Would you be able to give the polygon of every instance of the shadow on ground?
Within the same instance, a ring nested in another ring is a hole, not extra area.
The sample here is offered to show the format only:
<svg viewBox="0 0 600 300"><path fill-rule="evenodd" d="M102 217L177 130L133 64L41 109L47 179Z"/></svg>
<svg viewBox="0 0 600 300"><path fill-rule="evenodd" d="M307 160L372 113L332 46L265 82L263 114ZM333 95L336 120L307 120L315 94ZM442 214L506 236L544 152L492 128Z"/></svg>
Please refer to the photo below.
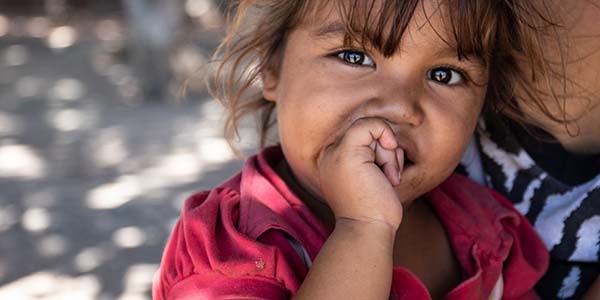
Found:
<svg viewBox="0 0 600 300"><path fill-rule="evenodd" d="M93 36L94 28L118 28L118 23L96 20L79 32L78 38L65 45L49 43L51 32L41 38L6 34L0 41L0 299L149 299L151 279L158 264L164 243L178 215L183 200L193 192L211 187L232 175L239 169L241 162L235 159L221 136L222 112L219 105L200 90L182 100L141 100L135 86L135 77L107 42ZM211 33L188 48L183 60L202 61L215 45L217 34ZM62 28L64 38L68 39L69 29Z"/></svg>

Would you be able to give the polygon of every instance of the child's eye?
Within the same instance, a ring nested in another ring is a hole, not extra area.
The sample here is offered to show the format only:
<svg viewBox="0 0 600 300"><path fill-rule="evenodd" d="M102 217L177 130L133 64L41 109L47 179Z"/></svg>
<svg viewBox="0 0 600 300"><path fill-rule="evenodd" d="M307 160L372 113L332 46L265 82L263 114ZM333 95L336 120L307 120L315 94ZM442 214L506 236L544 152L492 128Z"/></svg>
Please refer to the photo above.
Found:
<svg viewBox="0 0 600 300"><path fill-rule="evenodd" d="M360 66L374 66L374 64L373 60L369 56L362 52L354 50L342 50L344 51L337 52L335 55L340 59L346 63L353 65Z"/></svg>
<svg viewBox="0 0 600 300"><path fill-rule="evenodd" d="M436 68L429 70L427 74L428 79L436 82L441 84L450 85L455 85L463 83L465 81L465 77L461 72L450 67L436 67Z"/></svg>

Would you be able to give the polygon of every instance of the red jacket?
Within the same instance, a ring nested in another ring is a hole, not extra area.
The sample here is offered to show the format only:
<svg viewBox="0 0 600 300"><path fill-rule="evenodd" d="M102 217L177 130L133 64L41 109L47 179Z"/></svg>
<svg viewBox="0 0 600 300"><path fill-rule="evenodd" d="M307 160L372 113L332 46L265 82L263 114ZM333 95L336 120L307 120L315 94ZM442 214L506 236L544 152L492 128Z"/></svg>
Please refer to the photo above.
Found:
<svg viewBox="0 0 600 300"><path fill-rule="evenodd" d="M315 257L330 233L315 216L291 191L273 169L283 158L280 148L264 149L259 155L249 159L240 173L218 187L192 196L185 203L182 214L165 249L160 268L156 275L153 288L153 299L211 299L236 298L263 299L290 299L298 289L307 273L309 264ZM503 299L538 299L532 288L547 268L548 253L530 225L502 196L459 175L453 175L426 197L445 226L456 257L463 269L463 281L443 299L487 299L495 285L503 280ZM391 299L417 300L430 298L426 288L408 269L394 266Z"/></svg>

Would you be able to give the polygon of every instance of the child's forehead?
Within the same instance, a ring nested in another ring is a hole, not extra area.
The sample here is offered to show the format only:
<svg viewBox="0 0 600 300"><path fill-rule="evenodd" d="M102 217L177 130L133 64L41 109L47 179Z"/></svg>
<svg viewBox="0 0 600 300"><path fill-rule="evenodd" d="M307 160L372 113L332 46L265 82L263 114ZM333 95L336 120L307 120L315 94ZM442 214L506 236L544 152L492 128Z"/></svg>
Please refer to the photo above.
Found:
<svg viewBox="0 0 600 300"><path fill-rule="evenodd" d="M368 21L374 25L382 23L403 23L405 20L420 16L424 22L426 18L446 13L447 9L448 1L442 0L339 0L331 0L327 1L313 0L308 0L298 15L300 23L317 23L327 19L338 18L342 18L348 22L352 21L358 23Z"/></svg>
<svg viewBox="0 0 600 300"><path fill-rule="evenodd" d="M373 46L385 54L390 55L396 51L405 35L417 35L423 32L434 32L437 40L442 42L444 48L456 49L456 41L450 31L450 24L445 9L440 9L442 4L436 0L410 1L355 1L337 0L332 1L310 1L315 4L307 6L308 10L298 25L309 31L314 38L338 38L342 37L356 42Z"/></svg>
<svg viewBox="0 0 600 300"><path fill-rule="evenodd" d="M394 30L392 27L404 27L413 26L415 31L418 32L426 26L435 26L438 31L442 32L450 24L446 22L448 16L443 16L445 11L431 5L420 5L402 13L398 12L394 13L385 12L375 6L373 11L367 12L363 10L343 11L344 7L338 7L332 4L337 1L328 2L329 5L317 5L321 9L307 12L299 23L309 28L313 29L318 36L325 36L331 34L337 34L352 31L360 32L364 30L375 31L380 28L382 32ZM426 0L424 3L431 2Z"/></svg>
<svg viewBox="0 0 600 300"><path fill-rule="evenodd" d="M301 11L296 14L294 25L286 29L293 29L299 26L309 30L317 28L316 32L329 33L339 33L340 23L344 29L344 42L349 45L357 43L376 50L388 57L400 50L401 42L406 37L418 35L422 30L429 33L433 32L436 37L427 39L453 50L459 59L467 58L481 60L485 66L490 63L489 59L499 45L495 39L497 31L508 32L511 25L503 21L505 12L492 1L470 0L335 0L328 1L308 0L303 3ZM498 30L498 25L505 26Z"/></svg>

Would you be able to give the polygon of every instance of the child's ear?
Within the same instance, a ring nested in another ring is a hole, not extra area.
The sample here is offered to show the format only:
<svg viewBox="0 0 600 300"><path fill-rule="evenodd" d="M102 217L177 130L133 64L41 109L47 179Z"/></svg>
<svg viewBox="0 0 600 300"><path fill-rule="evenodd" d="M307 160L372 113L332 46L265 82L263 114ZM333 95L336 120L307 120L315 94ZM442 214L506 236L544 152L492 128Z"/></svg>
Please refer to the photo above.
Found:
<svg viewBox="0 0 600 300"><path fill-rule="evenodd" d="M263 96L266 100L275 102L276 100L276 93L278 82L278 77L271 71L265 71L261 73L262 85L262 92Z"/></svg>

